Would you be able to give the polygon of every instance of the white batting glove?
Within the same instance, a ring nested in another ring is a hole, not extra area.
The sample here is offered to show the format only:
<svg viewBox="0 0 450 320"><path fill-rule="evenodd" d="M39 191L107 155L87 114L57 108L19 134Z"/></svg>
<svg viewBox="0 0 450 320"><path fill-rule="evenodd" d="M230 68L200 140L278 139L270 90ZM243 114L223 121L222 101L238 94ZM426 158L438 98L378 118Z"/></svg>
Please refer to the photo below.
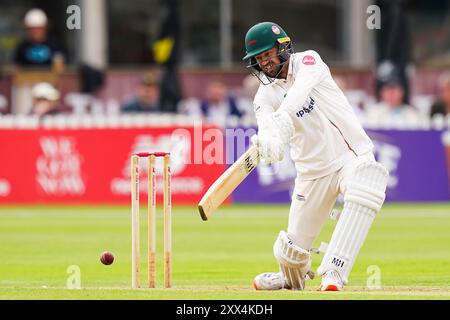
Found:
<svg viewBox="0 0 450 320"><path fill-rule="evenodd" d="M251 138L252 143L257 146L260 157L261 162L268 164L274 163L280 161L284 158L284 145L280 139L276 137L264 134L260 134L258 135L253 135Z"/></svg>
<svg viewBox="0 0 450 320"><path fill-rule="evenodd" d="M288 113L284 111L278 111L262 118L258 121L258 128L259 126L258 136L254 135L251 139L254 145L257 145L261 161L268 164L283 160L284 154L284 147L289 141L294 131L294 125Z"/></svg>

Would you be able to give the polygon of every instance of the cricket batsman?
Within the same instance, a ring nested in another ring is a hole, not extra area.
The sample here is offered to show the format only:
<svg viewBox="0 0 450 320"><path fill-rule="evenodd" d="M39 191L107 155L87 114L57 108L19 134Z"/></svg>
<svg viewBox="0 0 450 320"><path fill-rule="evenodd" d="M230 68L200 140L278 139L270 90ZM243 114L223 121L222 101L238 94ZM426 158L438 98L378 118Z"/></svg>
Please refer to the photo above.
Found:
<svg viewBox="0 0 450 320"><path fill-rule="evenodd" d="M283 159L286 144L290 144L290 155L295 164L297 175L289 215L287 231L280 231L273 248L279 266L279 272L259 274L254 280L254 287L259 290L277 290L281 289L304 290L306 275L311 266L311 247L328 217L339 194L344 194L344 206L323 259L317 271L322 278L319 291L340 291L348 282L348 278L360 249L364 242L373 221L384 201L388 177L388 172L383 166L375 161L372 142L358 121L348 101L333 79L329 69L318 53L312 50L294 53L290 38L280 26L271 22L263 22L255 25L248 30L245 39L246 56L242 59L249 62L248 68L262 82L254 98L254 109L258 125L258 134L252 137L252 143L257 145L263 163L274 163Z"/></svg>

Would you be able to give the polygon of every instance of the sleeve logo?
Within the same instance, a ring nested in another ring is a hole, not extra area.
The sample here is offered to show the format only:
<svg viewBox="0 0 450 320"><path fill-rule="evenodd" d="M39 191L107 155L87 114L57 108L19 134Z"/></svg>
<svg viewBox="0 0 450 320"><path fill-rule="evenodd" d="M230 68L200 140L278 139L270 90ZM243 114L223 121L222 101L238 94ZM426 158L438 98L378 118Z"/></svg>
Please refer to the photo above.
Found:
<svg viewBox="0 0 450 320"><path fill-rule="evenodd" d="M314 65L316 62L314 57L310 55L307 55L303 57L302 62L303 64L308 65Z"/></svg>

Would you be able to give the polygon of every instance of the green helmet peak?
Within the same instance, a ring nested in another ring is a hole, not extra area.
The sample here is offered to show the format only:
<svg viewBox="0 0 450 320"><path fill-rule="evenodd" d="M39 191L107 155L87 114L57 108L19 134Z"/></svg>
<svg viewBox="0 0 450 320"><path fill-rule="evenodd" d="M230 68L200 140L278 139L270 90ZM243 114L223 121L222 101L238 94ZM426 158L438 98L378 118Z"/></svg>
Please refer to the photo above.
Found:
<svg viewBox="0 0 450 320"><path fill-rule="evenodd" d="M242 58L245 60L252 58L270 49L275 46L286 42L290 42L290 38L288 37L286 33L278 24L271 22L262 22L255 25L249 29L245 37L245 41L246 55Z"/></svg>

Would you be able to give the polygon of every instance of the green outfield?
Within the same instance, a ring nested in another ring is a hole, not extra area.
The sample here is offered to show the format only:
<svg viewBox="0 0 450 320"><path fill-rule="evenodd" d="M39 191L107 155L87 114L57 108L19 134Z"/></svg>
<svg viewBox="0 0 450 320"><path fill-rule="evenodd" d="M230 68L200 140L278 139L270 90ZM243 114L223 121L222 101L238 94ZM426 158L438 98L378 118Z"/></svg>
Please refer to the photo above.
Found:
<svg viewBox="0 0 450 320"><path fill-rule="evenodd" d="M219 210L209 222L203 222L195 207L176 207L173 211L173 289L162 289L162 218L158 223L158 274L159 288L131 290L131 223L129 207L122 206L0 206L0 299L450 299L450 204L386 204L377 218L352 272L349 285L343 293L320 293L315 291L319 283L319 278L309 282L305 292L293 292L286 290L275 292L257 292L252 289L252 279L257 273L276 270L277 266L272 253L272 245L279 231L286 227L288 206L251 205L229 206ZM115 262L109 266L102 265L99 260L101 252L110 250L115 256ZM330 220L324 228L317 242L329 240L335 222ZM68 289L66 284L71 282L79 267L81 289ZM372 270L380 270L381 288L368 288L375 278ZM314 254L313 265L315 271L324 254ZM145 215L142 207L142 244L145 239ZM142 246L141 256L144 261L145 252ZM143 260L142 268L145 274L145 265ZM161 219L161 209L157 212Z"/></svg>

